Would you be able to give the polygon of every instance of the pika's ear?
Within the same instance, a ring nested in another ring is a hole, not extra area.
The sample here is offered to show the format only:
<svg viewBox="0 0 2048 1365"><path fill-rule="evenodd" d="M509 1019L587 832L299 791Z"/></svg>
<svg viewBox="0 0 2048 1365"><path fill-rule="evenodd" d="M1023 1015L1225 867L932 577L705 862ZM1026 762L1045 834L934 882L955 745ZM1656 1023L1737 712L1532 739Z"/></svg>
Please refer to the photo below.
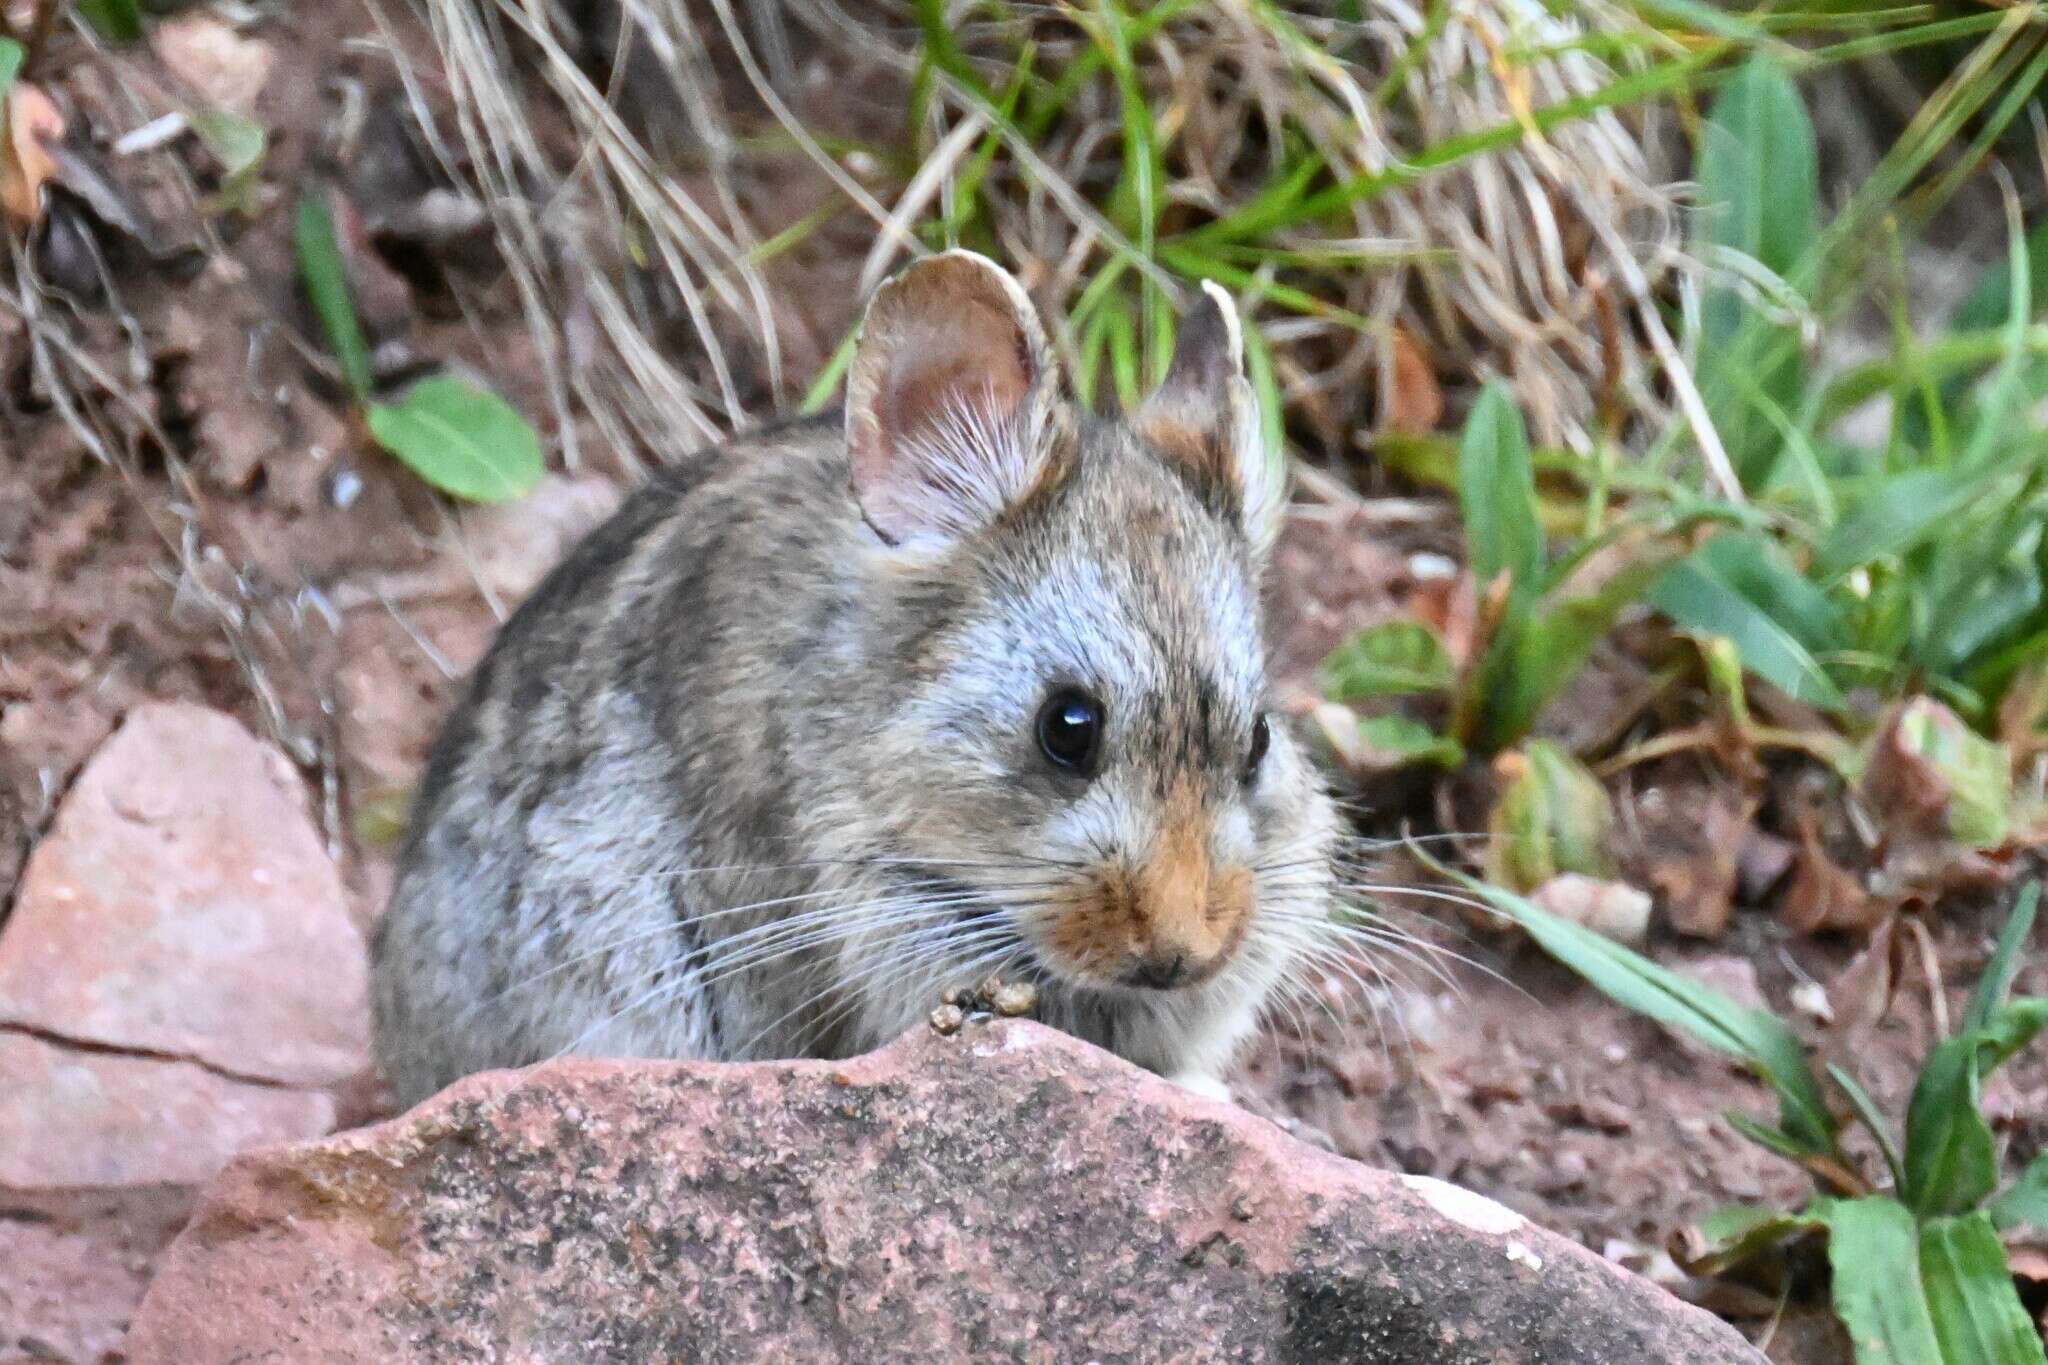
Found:
<svg viewBox="0 0 2048 1365"><path fill-rule="evenodd" d="M982 528L1030 494L1049 474L1052 418L1057 381L1037 315L1020 285L1008 273L977 253L954 249L910 265L878 290L867 310L847 378L846 430L854 495L869 525L890 545L959 538Z"/></svg>
<svg viewBox="0 0 2048 1365"><path fill-rule="evenodd" d="M1284 493L1280 468L1268 460L1261 432L1257 399L1245 374L1240 324L1232 297L1214 281L1203 281L1202 298L1181 322L1168 370L1158 389L1144 402L1134 420L1138 433L1164 457L1178 466L1210 500L1238 520L1256 555L1263 556L1277 535Z"/></svg>

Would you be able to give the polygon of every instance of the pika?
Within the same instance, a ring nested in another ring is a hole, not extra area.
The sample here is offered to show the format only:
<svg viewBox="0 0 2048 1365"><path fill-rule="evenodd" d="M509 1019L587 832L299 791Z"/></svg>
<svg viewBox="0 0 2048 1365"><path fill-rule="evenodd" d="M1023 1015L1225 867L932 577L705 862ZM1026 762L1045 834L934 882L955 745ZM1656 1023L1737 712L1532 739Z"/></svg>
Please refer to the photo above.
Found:
<svg viewBox="0 0 2048 1365"><path fill-rule="evenodd" d="M728 1060L849 1056L922 1021L945 990L994 974L1035 987L1041 1020L1210 1094L1267 1003L1320 941L1333 893L1338 817L1307 754L1268 703L1258 584L1285 500L1281 474L1265 456L1232 300L1211 284L1183 321L1161 386L1128 418L1090 417L1065 395L1035 309L1013 277L983 257L956 249L909 266L875 294L855 346L842 416L785 424L737 439L653 480L566 558L512 616L469 683L431 754L375 949L376 1048L405 1104L472 1072L572 1054Z"/></svg>

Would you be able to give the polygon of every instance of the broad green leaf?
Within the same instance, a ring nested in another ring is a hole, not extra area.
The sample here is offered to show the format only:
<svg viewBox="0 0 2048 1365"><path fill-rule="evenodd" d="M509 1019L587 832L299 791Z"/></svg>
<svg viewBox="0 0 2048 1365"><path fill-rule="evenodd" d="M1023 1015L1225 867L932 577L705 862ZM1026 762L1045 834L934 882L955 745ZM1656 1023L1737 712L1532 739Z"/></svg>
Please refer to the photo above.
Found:
<svg viewBox="0 0 2048 1365"><path fill-rule="evenodd" d="M1816 239L1819 209L1817 153L1814 132L1795 83L1777 61L1759 55L1745 64L1715 97L1701 133L1696 165L1702 234L1708 242L1749 255L1779 276L1791 278ZM1738 326L1737 301L1719 291L1709 306L1709 340L1726 341Z"/></svg>
<svg viewBox="0 0 2048 1365"><path fill-rule="evenodd" d="M1700 132L1694 167L1699 184L1699 234L1707 243L1746 255L1799 289L1802 269L1818 235L1818 178L1815 136L1796 86L1780 63L1759 55L1741 67L1716 96ZM1803 370L1797 330L1761 319L1733 288L1714 287L1702 299L1702 388L1720 435L1746 484L1764 485L1783 441L1766 410L1797 411Z"/></svg>
<svg viewBox="0 0 2048 1365"><path fill-rule="evenodd" d="M394 405L371 403L367 410L367 423L376 440L431 485L454 496L478 502L507 502L523 496L537 484L544 470L537 435L518 412L497 395L456 378L442 376L419 381Z"/></svg>
<svg viewBox="0 0 2048 1365"><path fill-rule="evenodd" d="M1932 538L1986 491L1987 476L1968 469L1912 469L1885 479L1876 490L1857 504L1816 549L1811 570L1822 583L1837 580L1852 570L1886 556L1903 553Z"/></svg>
<svg viewBox="0 0 2048 1365"><path fill-rule="evenodd" d="M77 0L78 10L102 36L111 41L121 43L138 41L143 35L143 24L137 0Z"/></svg>
<svg viewBox="0 0 2048 1365"><path fill-rule="evenodd" d="M1528 892L1563 872L1610 878L1614 869L1607 846L1613 823L1613 807L1601 783L1566 749L1550 740L1532 739L1519 754L1504 756L1497 762L1513 774L1489 815L1486 866L1489 879L1514 891Z"/></svg>
<svg viewBox="0 0 2048 1365"><path fill-rule="evenodd" d="M1815 658L1814 651L1839 647L1846 633L1839 616L1825 596L1797 574L1760 535L1743 533L1717 536L1666 572L1650 590L1649 602L1682 629L1699 635L1724 637L1732 643L1744 667L1793 698L1836 710L1845 704L1842 695Z"/></svg>
<svg viewBox="0 0 2048 1365"><path fill-rule="evenodd" d="M1469 567L1482 585L1491 583L1503 570L1509 574L1517 597L1524 600L1535 588L1544 560L1544 539L1538 516L1529 446L1523 421L1506 386L1491 380L1482 391L1465 424L1458 451L1459 498L1463 516Z"/></svg>
<svg viewBox="0 0 2048 1365"><path fill-rule="evenodd" d="M2017 1227L2025 1227L2040 1232L2048 1232L2048 1151L2033 1159L2012 1185L1992 1199L1985 1209L1995 1226L2002 1230Z"/></svg>
<svg viewBox="0 0 2048 1365"><path fill-rule="evenodd" d="M24 61L25 53L21 44L11 39L0 38L0 95L4 95L14 82ZM0 125L4 125L4 111L0 111Z"/></svg>
<svg viewBox="0 0 2048 1365"><path fill-rule="evenodd" d="M1974 1213L1961 1217L1932 1220L1921 1227L1919 1242L1921 1285L1943 1361L1963 1365L2044 1365L2042 1338L2017 1295L1998 1234L1986 1214Z"/></svg>
<svg viewBox="0 0 2048 1365"><path fill-rule="evenodd" d="M1904 1162L1906 1183L1900 1195L1921 1217L1960 1213L1973 1209L1992 1193L1998 1172L1993 1135L1979 1108L1980 1080L2034 1038L2048 1022L2048 999L2021 999L1999 1009L1985 1027L1967 1030L1934 1046L1924 1062L1908 1107Z"/></svg>
<svg viewBox="0 0 2048 1365"><path fill-rule="evenodd" d="M220 163L223 175L219 196L220 205L230 211L245 214L253 211L253 193L267 147L267 135L262 126L248 119L223 110L199 110L188 116L189 125L210 154Z"/></svg>
<svg viewBox="0 0 2048 1365"><path fill-rule="evenodd" d="M1379 760L1377 765L1390 769L1411 764L1429 764L1449 769L1457 767L1464 759L1464 749L1455 741L1406 716L1390 714L1360 719L1357 726L1358 740Z"/></svg>
<svg viewBox="0 0 2048 1365"><path fill-rule="evenodd" d="M1439 637L1419 621L1401 620L1368 627L1332 652L1323 662L1320 672L1323 691L1334 700L1346 702L1363 698L1445 691L1453 682L1454 664Z"/></svg>
<svg viewBox="0 0 2048 1365"><path fill-rule="evenodd" d="M1921 1282L1919 1229L1911 1212L1891 1197L1869 1197L1850 1200L1817 1200L1808 1210L1827 1222L1834 1312L1850 1334L1858 1365L1962 1365L1944 1360Z"/></svg>
<svg viewBox="0 0 2048 1365"><path fill-rule="evenodd" d="M1616 1003L1685 1033L1709 1047L1745 1063L1775 1089L1780 1099L1780 1127L1801 1151L1811 1154L1833 1154L1836 1128L1796 1035L1780 1020L1766 1012L1743 1005L1699 983L1680 976L1610 939L1549 913L1520 896L1448 868L1418 849L1416 857L1520 925L1537 945Z"/></svg>
<svg viewBox="0 0 2048 1365"><path fill-rule="evenodd" d="M323 193L316 189L305 192L298 202L294 225L294 246L302 281L345 379L358 401L367 399L371 383L369 353L352 300L345 263L337 239L332 216Z"/></svg>

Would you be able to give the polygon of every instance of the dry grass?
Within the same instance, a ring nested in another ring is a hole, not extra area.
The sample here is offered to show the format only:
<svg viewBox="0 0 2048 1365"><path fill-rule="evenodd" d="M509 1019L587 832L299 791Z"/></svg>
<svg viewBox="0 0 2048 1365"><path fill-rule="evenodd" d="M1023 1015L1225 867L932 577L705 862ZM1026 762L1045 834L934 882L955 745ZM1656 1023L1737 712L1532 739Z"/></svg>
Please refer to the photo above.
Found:
<svg viewBox="0 0 2048 1365"><path fill-rule="evenodd" d="M805 153L848 210L872 220L864 288L908 257L958 241L1000 254L1028 281L1084 391L1131 395L1156 368L1189 279L1215 275L1255 300L1268 352L1256 358L1269 400L1282 400L1291 433L1340 449L1396 406L1396 328L1453 391L1491 375L1510 380L1540 441L1587 449L1634 417L1661 421L1688 382L1652 298L1681 266L1679 216L1649 152L1651 114L1597 108L1615 78L1580 25L1527 0L1375 5L1363 21L1236 0L1126 10L1116 5L839 5L638 0L575 15L531 0L420 0L440 48L464 161L475 167L565 413L572 398L613 445L643 452L683 452L751 419L735 372L764 369L774 396L798 383L763 266L818 223L749 220L747 138L768 131ZM798 110L802 73L817 62L841 82L862 69L894 72L911 136L876 175ZM1621 32L1635 21L1594 1L1577 11ZM1538 114L1577 101L1590 106L1561 121ZM663 348L649 338L680 331L688 344ZM653 118L647 91L674 95Z"/></svg>

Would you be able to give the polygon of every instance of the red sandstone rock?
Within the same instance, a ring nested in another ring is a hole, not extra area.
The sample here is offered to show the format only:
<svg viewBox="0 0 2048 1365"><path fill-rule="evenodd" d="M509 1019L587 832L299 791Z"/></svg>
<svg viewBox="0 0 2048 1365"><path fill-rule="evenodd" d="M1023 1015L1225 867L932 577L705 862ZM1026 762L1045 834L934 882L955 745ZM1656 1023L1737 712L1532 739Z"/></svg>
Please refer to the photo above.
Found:
<svg viewBox="0 0 2048 1365"><path fill-rule="evenodd" d="M110 1362L122 1360L121 1346L131 1316L146 1287L154 1258L183 1225L192 1204L192 1191L177 1187L148 1187L130 1190L0 1195L0 1365L22 1362Z"/></svg>
<svg viewBox="0 0 2048 1365"><path fill-rule="evenodd" d="M339 1362L754 1360L1323 1361L1484 1365L1759 1365L1763 1358L1725 1325L1494 1203L1434 1181L1380 1173L1309 1148L1240 1110L1195 1098L1086 1045L1028 1023L1001 1021L939 1038L924 1030L853 1062L734 1065L573 1061L470 1079L398 1120L314 1144L247 1155L225 1170L163 1262L127 1345L135 1365L214 1365L264 1357Z"/></svg>
<svg viewBox="0 0 2048 1365"><path fill-rule="evenodd" d="M229 1080L191 1063L83 1051L0 1030L0 1191L102 1188L159 1183L199 1184L212 1177L229 1158L246 1147L316 1137L332 1129L336 1105L329 1094Z"/></svg>
<svg viewBox="0 0 2048 1365"><path fill-rule="evenodd" d="M10 1024L90 1045L188 1058L233 1076L290 1084L325 1086L345 1079L367 1065L367 960L364 942L350 920L339 876L305 810L304 791L280 754L224 715L187 704L139 707L87 765L29 860L17 903L0 936L0 1027Z"/></svg>

